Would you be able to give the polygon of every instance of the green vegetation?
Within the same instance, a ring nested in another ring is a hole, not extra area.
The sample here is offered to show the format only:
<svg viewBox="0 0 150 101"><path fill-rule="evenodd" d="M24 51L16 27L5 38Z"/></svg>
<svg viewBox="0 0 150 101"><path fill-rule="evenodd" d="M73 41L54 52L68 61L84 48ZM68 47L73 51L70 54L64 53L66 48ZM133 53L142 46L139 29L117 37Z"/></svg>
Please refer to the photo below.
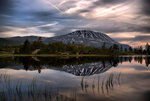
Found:
<svg viewBox="0 0 150 101"><path fill-rule="evenodd" d="M132 53L128 51L128 53L123 51L121 51L121 49L115 44L111 47L110 48L106 48L105 44L105 42L101 48L92 47L90 46L86 46L79 44L65 44L61 42L57 42L46 44L42 43L41 38L38 39L38 40L32 43L30 43L27 39L24 43L20 48L16 49L15 50L15 54L32 54L37 50L41 50L36 52L38 53L35 54L49 54L66 55L82 55L80 54L85 55L85 54L88 55L111 55L128 54L132 54Z"/></svg>
<svg viewBox="0 0 150 101"><path fill-rule="evenodd" d="M145 54L150 54L150 46L147 42L145 49L142 48L142 46L140 46L134 49L130 47L129 49L124 48L121 46L120 48L119 46L115 44L112 46L108 48L105 45L105 43L99 48L89 46L85 46L80 44L69 44L71 43L65 44L61 42L57 42L46 44L43 43L41 38L40 38L36 41L35 41L32 43L27 40L25 40L24 44L19 46L0 46L0 54L14 55L17 56L17 55L22 56L28 55L29 56L36 56L34 55L41 56L46 56L66 55L100 55L107 55L111 56L122 55L128 55Z"/></svg>
<svg viewBox="0 0 150 101"><path fill-rule="evenodd" d="M19 49L21 47L19 46L0 46L0 54L8 54L6 55L14 53L15 49Z"/></svg>

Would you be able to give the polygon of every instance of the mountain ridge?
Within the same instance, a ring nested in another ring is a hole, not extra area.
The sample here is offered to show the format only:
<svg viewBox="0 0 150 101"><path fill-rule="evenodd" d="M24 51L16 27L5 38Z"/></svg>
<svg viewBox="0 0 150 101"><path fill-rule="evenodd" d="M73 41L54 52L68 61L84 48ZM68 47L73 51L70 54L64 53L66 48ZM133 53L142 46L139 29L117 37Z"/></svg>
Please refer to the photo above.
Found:
<svg viewBox="0 0 150 101"><path fill-rule="evenodd" d="M67 43L81 44L87 46L102 47L105 42L106 47L108 48L114 45L115 44L119 46L119 47L123 46L121 47L129 49L128 48L131 46L124 44L122 44L114 40L107 35L103 33L99 32L96 32L88 30L77 30L77 31L64 35L56 36L48 38L45 41L45 43L61 42L68 44Z"/></svg>
<svg viewBox="0 0 150 101"><path fill-rule="evenodd" d="M97 32L89 30L79 30L72 32L68 34L62 35L51 37L41 37L43 42L46 44L52 43L55 42L61 42L67 44L67 43L76 44L81 44L86 46L101 47L102 47L105 42L106 47L108 48L115 44L119 46L119 47L123 46L121 47L129 49L128 48L131 46L124 44L122 44L114 40L107 35L103 33L99 32ZM23 42L27 39L31 42L38 40L39 36L25 36L23 37L18 36L14 37L4 38L5 39L13 41L17 41L17 45L18 45L18 41L20 45L24 43Z"/></svg>

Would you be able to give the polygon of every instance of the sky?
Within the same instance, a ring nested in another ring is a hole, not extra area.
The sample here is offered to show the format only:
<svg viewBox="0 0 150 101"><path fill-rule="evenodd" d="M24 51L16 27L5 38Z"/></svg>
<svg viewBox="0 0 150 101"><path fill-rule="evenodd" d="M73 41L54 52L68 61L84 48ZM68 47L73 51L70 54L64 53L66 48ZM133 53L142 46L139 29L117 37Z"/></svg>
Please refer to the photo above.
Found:
<svg viewBox="0 0 150 101"><path fill-rule="evenodd" d="M0 37L26 36L34 35L38 36L49 37L67 34L74 31L79 30L90 30L95 31L102 32L121 43L128 44L135 47L139 45L144 45L148 42L150 42L150 0L0 0Z"/></svg>

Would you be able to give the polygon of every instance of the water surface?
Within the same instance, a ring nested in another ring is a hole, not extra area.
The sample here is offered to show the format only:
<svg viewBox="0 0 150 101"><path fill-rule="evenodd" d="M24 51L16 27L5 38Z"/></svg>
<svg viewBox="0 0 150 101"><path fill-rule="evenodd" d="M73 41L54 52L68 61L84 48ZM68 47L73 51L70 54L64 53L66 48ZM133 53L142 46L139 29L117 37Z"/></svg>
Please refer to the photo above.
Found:
<svg viewBox="0 0 150 101"><path fill-rule="evenodd" d="M0 101L59 101L150 101L150 56L127 56L121 57L122 56L118 57L60 57L0 57Z"/></svg>

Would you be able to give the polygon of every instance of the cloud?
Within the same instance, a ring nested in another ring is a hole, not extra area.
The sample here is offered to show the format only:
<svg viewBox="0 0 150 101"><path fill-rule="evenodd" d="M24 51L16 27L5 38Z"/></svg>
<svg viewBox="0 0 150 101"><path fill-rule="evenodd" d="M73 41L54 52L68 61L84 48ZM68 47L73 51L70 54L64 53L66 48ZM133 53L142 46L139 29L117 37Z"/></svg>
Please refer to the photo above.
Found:
<svg viewBox="0 0 150 101"><path fill-rule="evenodd" d="M150 0L142 0L142 13L146 15L150 16Z"/></svg>
<svg viewBox="0 0 150 101"><path fill-rule="evenodd" d="M0 14L8 14L12 13L13 8L14 6L14 2L11 0L1 0L0 3Z"/></svg>
<svg viewBox="0 0 150 101"><path fill-rule="evenodd" d="M150 33L149 35L145 35L144 37L144 35L140 36L130 37L130 35L127 39L127 37L123 38L115 38L116 40L121 41L135 41L146 42L144 43L150 42Z"/></svg>
<svg viewBox="0 0 150 101"><path fill-rule="evenodd" d="M44 35L48 36L57 35L61 35L66 34L79 29L84 29L103 32L111 36L111 37L116 36L118 37L118 41L122 42L123 41L136 41L140 40L143 43L144 39L148 41L145 35L149 35L150 31L150 11L149 0L31 0L1 0L0 7L0 37L6 36L25 35ZM130 33L130 35L124 33Z"/></svg>
<svg viewBox="0 0 150 101"><path fill-rule="evenodd" d="M113 37L114 39L124 44L128 44L132 46L132 47L136 47L142 45L142 46L146 45L147 42L150 42L150 33L142 34L141 36L141 33L137 32L132 33L134 32L130 33L123 34L126 36L124 37L125 36L122 37L120 33L120 37Z"/></svg>

